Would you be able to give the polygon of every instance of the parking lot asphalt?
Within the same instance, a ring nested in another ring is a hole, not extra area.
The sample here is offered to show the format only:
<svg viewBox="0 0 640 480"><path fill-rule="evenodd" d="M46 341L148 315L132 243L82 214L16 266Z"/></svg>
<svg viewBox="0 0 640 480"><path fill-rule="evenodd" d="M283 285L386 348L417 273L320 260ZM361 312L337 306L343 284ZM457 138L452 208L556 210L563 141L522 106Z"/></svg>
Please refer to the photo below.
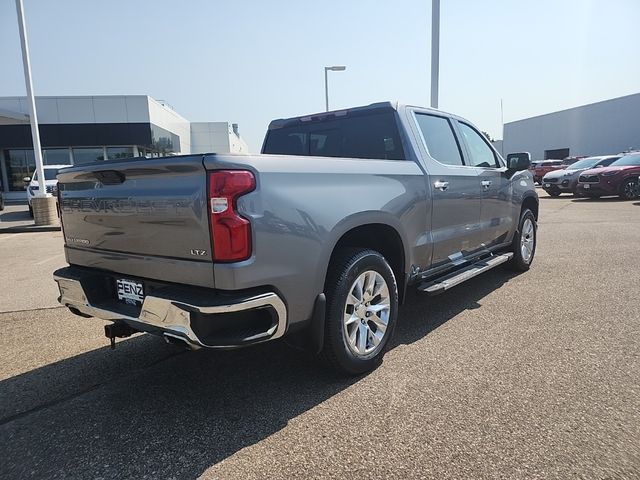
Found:
<svg viewBox="0 0 640 480"><path fill-rule="evenodd" d="M48 225L36 226L33 219L29 213L27 203L25 202L6 204L4 210L0 212L0 234L11 233L58 231L62 230L58 222L53 225Z"/></svg>
<svg viewBox="0 0 640 480"><path fill-rule="evenodd" d="M640 202L551 198L541 192L538 250L531 271L517 276L500 267L432 299L413 294L402 308L393 347L378 370L364 377L345 379L326 371L309 358L279 342L228 352L186 352L145 334L119 341L115 352L108 349L101 320L79 318L56 306L57 293L49 275L64 262L60 232L0 235L1 275L0 308L0 477L5 478L363 478L537 478L640 479Z"/></svg>

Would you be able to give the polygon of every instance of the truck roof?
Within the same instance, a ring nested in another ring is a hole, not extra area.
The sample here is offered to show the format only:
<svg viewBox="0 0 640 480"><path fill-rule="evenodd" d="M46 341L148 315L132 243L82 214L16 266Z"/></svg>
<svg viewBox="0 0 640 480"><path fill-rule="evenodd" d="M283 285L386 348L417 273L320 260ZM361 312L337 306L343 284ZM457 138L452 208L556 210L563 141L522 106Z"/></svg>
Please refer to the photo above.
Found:
<svg viewBox="0 0 640 480"><path fill-rule="evenodd" d="M405 104L395 101L382 101L363 106L352 107L350 108L317 113L294 117L277 119L270 122L268 129L271 130L293 125L301 122L316 121L329 117L337 117L349 115L356 115L368 113L375 110L400 110L406 107L418 108L446 114L448 116L458 118L457 116L441 110L425 107Z"/></svg>

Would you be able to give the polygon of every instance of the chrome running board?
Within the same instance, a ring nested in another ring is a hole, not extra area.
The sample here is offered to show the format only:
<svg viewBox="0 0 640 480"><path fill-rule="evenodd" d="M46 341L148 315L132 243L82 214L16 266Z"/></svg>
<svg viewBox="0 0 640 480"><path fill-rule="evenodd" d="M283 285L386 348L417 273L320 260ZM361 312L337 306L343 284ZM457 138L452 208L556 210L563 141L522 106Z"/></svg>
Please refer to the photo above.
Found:
<svg viewBox="0 0 640 480"><path fill-rule="evenodd" d="M417 289L422 292L432 296L439 294L482 273L508 261L513 257L513 253L510 252L498 255L495 255L472 264L462 269L433 280L420 284Z"/></svg>

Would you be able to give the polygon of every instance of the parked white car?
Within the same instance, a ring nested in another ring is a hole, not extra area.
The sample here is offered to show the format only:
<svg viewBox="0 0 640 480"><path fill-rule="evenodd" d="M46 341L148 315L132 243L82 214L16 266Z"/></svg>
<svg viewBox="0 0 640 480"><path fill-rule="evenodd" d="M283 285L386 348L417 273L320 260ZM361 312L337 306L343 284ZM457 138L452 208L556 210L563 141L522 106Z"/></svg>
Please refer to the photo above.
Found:
<svg viewBox="0 0 640 480"><path fill-rule="evenodd" d="M47 193L57 194L57 180L56 176L60 169L68 167L71 165L44 165L45 186ZM32 177L24 177L23 181L27 184L27 198L29 209L29 214L33 217L32 201L39 191L39 187L37 175L37 170L33 172Z"/></svg>

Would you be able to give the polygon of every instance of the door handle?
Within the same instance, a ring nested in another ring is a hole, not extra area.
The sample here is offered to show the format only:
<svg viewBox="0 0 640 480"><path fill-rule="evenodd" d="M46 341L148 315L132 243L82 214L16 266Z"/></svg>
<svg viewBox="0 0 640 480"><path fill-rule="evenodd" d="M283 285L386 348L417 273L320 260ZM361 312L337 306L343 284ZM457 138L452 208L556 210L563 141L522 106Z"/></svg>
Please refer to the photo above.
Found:
<svg viewBox="0 0 640 480"><path fill-rule="evenodd" d="M435 181L434 183L434 187L442 191L448 190L447 189L449 185L449 182L443 181Z"/></svg>
<svg viewBox="0 0 640 480"><path fill-rule="evenodd" d="M485 180L481 182L481 184L484 189L488 189L492 184L492 181Z"/></svg>

